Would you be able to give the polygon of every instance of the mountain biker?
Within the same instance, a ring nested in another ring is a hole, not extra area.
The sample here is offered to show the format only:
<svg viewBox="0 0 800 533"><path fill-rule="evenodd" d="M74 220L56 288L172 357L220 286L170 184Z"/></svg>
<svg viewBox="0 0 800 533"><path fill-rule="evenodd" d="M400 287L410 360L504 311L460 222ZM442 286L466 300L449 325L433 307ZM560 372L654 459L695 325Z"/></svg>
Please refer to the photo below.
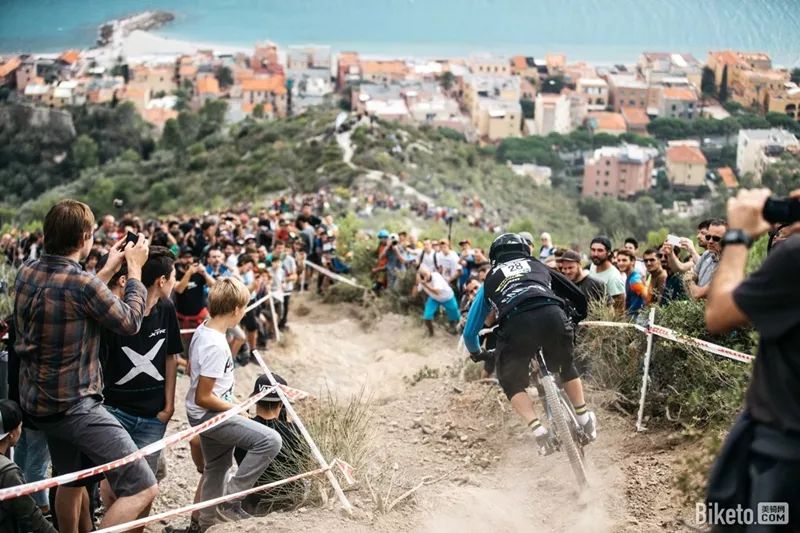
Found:
<svg viewBox="0 0 800 533"><path fill-rule="evenodd" d="M499 324L497 331L497 376L500 384L515 410L532 430L542 455L550 455L555 449L552 435L540 422L534 411L533 403L525 390L529 382L529 362L540 346L549 370L560 375L563 386L573 405L579 422L588 438L592 441L596 439L596 416L586 408L581 381L573 363L573 324L567 314L585 317L586 302L579 289L567 279L532 257L529 243L518 234L507 233L497 237L491 246L489 253L492 267L469 312L463 335L465 344L475 362L486 358L486 354L479 349L478 333L488 317Z"/></svg>

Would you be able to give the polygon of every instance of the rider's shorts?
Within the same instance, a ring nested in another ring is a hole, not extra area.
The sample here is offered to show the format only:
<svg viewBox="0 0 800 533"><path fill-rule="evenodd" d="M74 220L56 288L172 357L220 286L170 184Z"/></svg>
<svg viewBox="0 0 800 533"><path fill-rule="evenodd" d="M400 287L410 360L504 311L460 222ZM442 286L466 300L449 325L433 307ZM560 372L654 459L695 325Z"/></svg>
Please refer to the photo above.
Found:
<svg viewBox="0 0 800 533"><path fill-rule="evenodd" d="M530 382L529 373L529 363L541 347L548 370L552 373L560 375L562 383L577 378L578 373L573 363L574 343L573 325L558 305L547 305L519 313L505 319L497 332L497 378L505 393L509 399L516 394L524 391Z"/></svg>

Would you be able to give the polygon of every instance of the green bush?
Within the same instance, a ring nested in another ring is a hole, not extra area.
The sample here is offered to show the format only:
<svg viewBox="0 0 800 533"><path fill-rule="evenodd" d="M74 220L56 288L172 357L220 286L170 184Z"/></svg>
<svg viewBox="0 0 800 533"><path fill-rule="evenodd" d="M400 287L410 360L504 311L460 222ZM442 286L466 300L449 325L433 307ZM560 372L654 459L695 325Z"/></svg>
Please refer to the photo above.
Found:
<svg viewBox="0 0 800 533"><path fill-rule="evenodd" d="M364 296L364 289L358 288L348 284L336 282L327 288L323 294L322 298L325 303L342 303L346 302L351 303L357 303L361 302Z"/></svg>
<svg viewBox="0 0 800 533"><path fill-rule="evenodd" d="M651 423L702 428L729 424L742 405L744 391L749 380L751 369L748 365L655 336L650 366L650 379L645 405L645 413ZM647 336L632 329L588 327L580 330L578 351L588 366L588 374L598 385L617 391L632 408L638 402ZM685 335L709 341L751 354L755 348L752 330L738 330L723 336L712 336L705 331L703 302L679 301L657 310L655 323Z"/></svg>

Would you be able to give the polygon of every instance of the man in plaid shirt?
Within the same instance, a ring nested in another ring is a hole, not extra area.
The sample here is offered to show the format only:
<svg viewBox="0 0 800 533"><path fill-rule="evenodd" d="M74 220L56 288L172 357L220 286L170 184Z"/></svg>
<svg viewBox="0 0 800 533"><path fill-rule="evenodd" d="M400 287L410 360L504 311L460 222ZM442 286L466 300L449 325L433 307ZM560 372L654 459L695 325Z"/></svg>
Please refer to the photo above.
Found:
<svg viewBox="0 0 800 533"><path fill-rule="evenodd" d="M137 447L125 429L102 405L103 382L98 352L101 328L123 335L133 335L139 331L145 310L146 290L141 281L141 269L148 256L148 245L142 234L135 244L127 244L123 238L111 249L105 268L95 276L83 271L79 263L89 254L92 246L95 219L88 205L72 200L62 200L49 211L44 222L44 253L40 259L26 262L17 274L15 305L16 350L20 360L20 403L30 418L47 436L54 473L59 475L85 468L87 460L94 464L102 464L136 452ZM118 499L106 512L100 527L107 527L136 519L157 495L156 478L143 459L104 474ZM77 532L83 492L83 487L61 486L56 495L56 510L60 532ZM123 299L116 298L105 284L126 261L128 273Z"/></svg>

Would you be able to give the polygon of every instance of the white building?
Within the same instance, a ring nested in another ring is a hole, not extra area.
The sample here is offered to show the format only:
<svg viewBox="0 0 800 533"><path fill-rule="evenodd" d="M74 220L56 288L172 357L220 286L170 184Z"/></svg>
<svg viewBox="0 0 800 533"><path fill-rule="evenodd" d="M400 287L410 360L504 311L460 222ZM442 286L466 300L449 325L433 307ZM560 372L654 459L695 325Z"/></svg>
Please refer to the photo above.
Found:
<svg viewBox="0 0 800 533"><path fill-rule="evenodd" d="M605 80L598 78L581 78L577 81L576 88L576 92L585 96L587 101L588 111L605 111L608 105L608 99L609 93L608 84Z"/></svg>
<svg viewBox="0 0 800 533"><path fill-rule="evenodd" d="M571 129L571 110L570 101L566 94L550 94L540 93L536 95L535 106L535 131L537 135L546 135L552 132L563 133L569 133Z"/></svg>
<svg viewBox="0 0 800 533"><path fill-rule="evenodd" d="M774 129L748 130L740 130L738 135L737 154L737 175L742 176L751 172L755 181L760 182L763 173L767 166L777 160L783 152L789 149L800 150L800 141L791 133L782 129L772 128Z"/></svg>

